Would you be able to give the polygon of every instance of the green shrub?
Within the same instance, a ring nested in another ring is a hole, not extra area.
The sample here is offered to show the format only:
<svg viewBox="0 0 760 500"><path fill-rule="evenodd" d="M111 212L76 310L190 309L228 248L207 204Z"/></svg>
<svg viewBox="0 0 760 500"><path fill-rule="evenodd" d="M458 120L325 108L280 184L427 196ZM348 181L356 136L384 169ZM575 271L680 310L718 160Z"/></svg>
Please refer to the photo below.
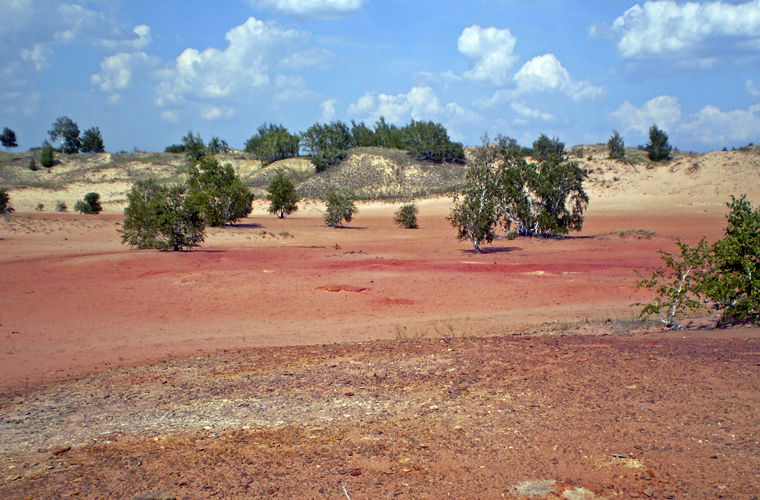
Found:
<svg viewBox="0 0 760 500"><path fill-rule="evenodd" d="M248 188L235 173L232 167L229 163L221 165L214 156L204 156L198 165L191 166L188 171L188 183L187 196L200 208L207 225L214 226L220 226L233 223L239 219L247 216L252 210L253 195Z"/></svg>
<svg viewBox="0 0 760 500"><path fill-rule="evenodd" d="M181 144L174 144L167 146L164 151L164 152L168 153L177 154L181 154L185 152L185 146Z"/></svg>
<svg viewBox="0 0 760 500"><path fill-rule="evenodd" d="M464 163L465 160L463 147L461 143L452 142L449 138L447 131L443 125L429 121L413 121L403 130L406 144L409 152L417 158L423 160L432 161L436 163L448 162L459 163Z"/></svg>
<svg viewBox="0 0 760 500"><path fill-rule="evenodd" d="M31 157L29 161L29 169L32 171L37 171L38 169L38 167L35 158Z"/></svg>
<svg viewBox="0 0 760 500"><path fill-rule="evenodd" d="M38 203L35 209L37 211L44 211L44 204L42 203Z"/></svg>
<svg viewBox="0 0 760 500"><path fill-rule="evenodd" d="M418 210L417 206L413 203L409 203L402 205L394 216L394 222L401 227L408 229L413 229L418 228L417 216Z"/></svg>
<svg viewBox="0 0 760 500"><path fill-rule="evenodd" d="M668 137L666 133L655 125L651 125L649 132L649 142L645 147L649 159L654 162L666 160L670 160L672 148L668 142Z"/></svg>
<svg viewBox="0 0 760 500"><path fill-rule="evenodd" d="M275 176L269 184L267 188L267 199L271 202L268 211L273 214L278 213L278 217L282 218L297 210L297 203L299 200L295 190L294 184L287 177L282 170L278 170Z"/></svg>
<svg viewBox="0 0 760 500"><path fill-rule="evenodd" d="M352 218L358 211L355 205L355 194L349 190L335 191L328 194L326 211L324 219L327 224L332 227L339 227L344 220L347 223L351 222Z"/></svg>
<svg viewBox="0 0 760 500"><path fill-rule="evenodd" d="M4 214L8 212L10 208L9 204L10 200L10 196L5 188L0 188L0 214Z"/></svg>
<svg viewBox="0 0 760 500"><path fill-rule="evenodd" d="M611 159L623 160L625 157L625 151L624 142L622 138L616 130L614 130L607 144L608 150L608 157Z"/></svg>
<svg viewBox="0 0 760 500"><path fill-rule="evenodd" d="M44 141L40 150L40 164L48 169L54 165L54 150L51 144L47 140Z"/></svg>
<svg viewBox="0 0 760 500"><path fill-rule="evenodd" d="M102 211L102 207L100 203L100 194L93 192L91 192L86 194L83 200L77 201L74 207L74 210L82 214L97 214Z"/></svg>
<svg viewBox="0 0 760 500"><path fill-rule="evenodd" d="M92 127L83 133L81 141L81 151L84 153L102 153L105 151L104 144L100 129L97 127Z"/></svg>
<svg viewBox="0 0 760 500"><path fill-rule="evenodd" d="M284 126L265 123L258 127L257 133L246 142L246 151L255 155L261 162L263 167L279 160L296 156L298 154L299 140L298 135L290 134Z"/></svg>
<svg viewBox="0 0 760 500"><path fill-rule="evenodd" d="M56 206L56 211L59 212L66 212L68 207L65 201L59 200L58 199Z"/></svg>

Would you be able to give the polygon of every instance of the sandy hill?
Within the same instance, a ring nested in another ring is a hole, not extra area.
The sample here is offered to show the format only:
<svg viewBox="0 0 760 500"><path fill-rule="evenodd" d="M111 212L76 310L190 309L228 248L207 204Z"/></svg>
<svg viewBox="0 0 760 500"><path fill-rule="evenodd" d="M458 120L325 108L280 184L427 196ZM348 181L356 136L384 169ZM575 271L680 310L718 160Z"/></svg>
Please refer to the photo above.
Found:
<svg viewBox="0 0 760 500"><path fill-rule="evenodd" d="M723 204L733 194L747 194L752 201L760 201L760 147L701 154L677 152L671 161L652 164L641 150L628 149L628 161L608 160L605 145L570 147L570 156L590 172L587 190L591 198L591 207L609 210L645 209L649 207L715 207ZM259 199L264 197L266 185L278 169L283 169L295 182L302 196L308 198L322 198L331 190L350 187L364 200L393 200L447 195L462 185L464 165L418 162L402 151L379 148L357 148L350 151L342 163L318 174L307 158L292 158L264 167L249 155L236 150L220 156L221 161L231 164ZM17 211L33 211L41 204L44 211L53 211L60 200L70 208L88 192L99 192L106 211L119 212L123 209L126 193L135 181L152 176L168 182L181 180L188 165L183 155L163 153L57 155L57 163L50 169L39 167L35 172L28 167L34 153L0 153L0 186L10 190L12 204Z"/></svg>

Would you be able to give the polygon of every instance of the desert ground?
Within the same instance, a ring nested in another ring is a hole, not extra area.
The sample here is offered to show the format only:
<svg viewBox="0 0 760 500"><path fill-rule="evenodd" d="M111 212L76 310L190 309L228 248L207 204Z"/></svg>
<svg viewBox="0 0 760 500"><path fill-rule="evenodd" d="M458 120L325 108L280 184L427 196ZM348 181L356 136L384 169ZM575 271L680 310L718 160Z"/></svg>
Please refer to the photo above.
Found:
<svg viewBox="0 0 760 500"><path fill-rule="evenodd" d="M756 204L760 198L758 164L733 166L721 155L725 176L710 179L711 165L650 170L624 165L595 179L583 232L566 239L498 239L481 255L459 240L447 220L450 198L420 200L420 229L403 230L391 222L397 204L365 203L348 228L332 229L322 223L319 203L307 202L292 216L282 220L269 216L259 202L252 216L231 227L211 229L201 248L181 253L129 249L121 244L118 230L122 221L117 204L100 216L42 213L22 209L0 221L0 466L0 495L5 498L444 498L759 498L760 494L760 338L757 328L710 329L710 316L694 317L685 332L665 332L655 324L639 324L634 303L649 297L635 288L637 270L647 275L660 263L657 249L673 251L677 237L694 244L703 234L713 241L722 235L727 194L747 192Z"/></svg>

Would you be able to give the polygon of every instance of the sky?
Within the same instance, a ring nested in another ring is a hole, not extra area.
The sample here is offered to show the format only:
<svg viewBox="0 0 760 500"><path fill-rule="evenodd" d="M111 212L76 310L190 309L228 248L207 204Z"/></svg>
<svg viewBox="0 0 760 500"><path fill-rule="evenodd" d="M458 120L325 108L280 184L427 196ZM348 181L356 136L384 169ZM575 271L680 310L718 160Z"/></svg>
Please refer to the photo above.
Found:
<svg viewBox="0 0 760 500"><path fill-rule="evenodd" d="M71 117L82 131L97 125L101 131L107 151L162 151L192 130L207 140L216 135L240 150L262 123L282 124L295 134L316 123L363 121L371 126L380 117L402 126L414 119L443 123L452 139L468 145L479 145L483 136L507 135L528 146L542 133L563 140L567 145L605 143L616 129L629 147L647 143L649 127L654 124L667 132L673 147L700 152L760 143L760 0L703 2L594 0L189 0L0 0L0 126L16 131L20 151L41 145L57 116Z"/></svg>

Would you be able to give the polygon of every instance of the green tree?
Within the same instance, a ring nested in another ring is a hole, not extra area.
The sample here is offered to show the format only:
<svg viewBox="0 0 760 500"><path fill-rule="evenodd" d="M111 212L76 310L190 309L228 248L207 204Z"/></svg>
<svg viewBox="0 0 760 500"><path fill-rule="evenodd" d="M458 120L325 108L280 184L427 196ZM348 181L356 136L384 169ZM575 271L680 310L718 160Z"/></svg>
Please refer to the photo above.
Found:
<svg viewBox="0 0 760 500"><path fill-rule="evenodd" d="M337 227L341 225L343 221L350 223L354 216L358 211L355 204L355 194L349 190L333 191L328 194L326 211L324 219L327 224L332 227Z"/></svg>
<svg viewBox="0 0 760 500"><path fill-rule="evenodd" d="M654 162L666 160L671 160L671 155L670 154L672 149L668 141L668 137L665 131L660 129L655 125L651 125L649 132L649 141L645 147L649 159Z"/></svg>
<svg viewBox="0 0 760 500"><path fill-rule="evenodd" d="M282 170L278 170L274 177L267 187L267 199L271 202L268 209L269 213L276 214L279 218L283 218L288 215L297 210L297 204L299 200L293 183L285 174Z"/></svg>
<svg viewBox="0 0 760 500"><path fill-rule="evenodd" d="M251 212L253 195L248 188L237 175L229 163L222 165L214 156L204 156L197 165L192 165L188 171L188 183L187 196L200 207L206 223L211 226L220 226L233 223L239 219L245 217Z"/></svg>
<svg viewBox="0 0 760 500"><path fill-rule="evenodd" d="M105 151L104 144L100 130L98 127L93 127L83 132L81 143L81 151L85 153L102 153Z"/></svg>
<svg viewBox="0 0 760 500"><path fill-rule="evenodd" d="M214 136L209 142L207 146L207 151L212 154L216 154L229 151L229 145L225 140L218 137Z"/></svg>
<svg viewBox="0 0 760 500"><path fill-rule="evenodd" d="M414 229L418 228L418 223L417 219L418 209L414 203L406 203L400 207L398 211L394 215L394 222L400 227L408 229Z"/></svg>
<svg viewBox="0 0 760 500"><path fill-rule="evenodd" d="M77 201L74 207L74 210L80 213L85 214L97 214L102 211L102 207L100 201L100 195L95 192L90 192L85 195L83 200Z"/></svg>
<svg viewBox="0 0 760 500"><path fill-rule="evenodd" d="M353 139L347 125L339 120L338 121L323 125L316 123L305 132L301 133L301 143L305 150L309 153L312 162L315 166L318 172L324 171L328 167L338 163L345 157L347 150L353 147Z"/></svg>
<svg viewBox="0 0 760 500"><path fill-rule="evenodd" d="M403 131L393 124L389 124L386 122L384 117L380 117L375 124L374 132L376 144L377 146L404 150L407 149L406 140Z"/></svg>
<svg viewBox="0 0 760 500"><path fill-rule="evenodd" d="M186 196L185 185L162 186L153 179L136 182L127 196L128 204L124 211L125 219L121 230L122 242L141 249L153 248L154 249L179 251L197 246L205 240L205 223L199 207Z"/></svg>
<svg viewBox="0 0 760 500"><path fill-rule="evenodd" d="M608 153L609 159L613 159L622 160L625 158L625 149L624 142L622 138L616 130L614 130L607 143Z"/></svg>
<svg viewBox="0 0 760 500"><path fill-rule="evenodd" d="M4 127L2 133L0 136L0 143L2 143L2 146L8 149L15 148L18 146L17 142L17 138L15 132L11 129L7 127Z"/></svg>
<svg viewBox="0 0 760 500"><path fill-rule="evenodd" d="M52 128L48 132L52 142L61 141L61 152L68 154L77 153L80 149L81 145L80 136L80 132L77 124L72 120L65 116L60 116L53 124Z"/></svg>
<svg viewBox="0 0 760 500"><path fill-rule="evenodd" d="M9 211L10 205L9 207L10 197L6 188L0 188L0 214L4 214Z"/></svg>
<svg viewBox="0 0 760 500"><path fill-rule="evenodd" d="M164 152L168 153L177 154L181 154L185 152L185 146L182 144L174 144L167 146L164 151Z"/></svg>
<svg viewBox="0 0 760 500"><path fill-rule="evenodd" d="M443 125L429 121L413 121L403 129L406 145L410 153L419 159L439 163L443 162L464 163L465 159L463 147L461 143L451 142L447 131Z"/></svg>
<svg viewBox="0 0 760 500"><path fill-rule="evenodd" d="M263 167L276 161L287 158L294 157L298 154L299 143L299 139L298 135L290 134L284 126L264 123L257 128L257 133L246 142L246 151L256 156L261 162Z"/></svg>
<svg viewBox="0 0 760 500"><path fill-rule="evenodd" d="M193 163L199 163L206 155L206 147L200 135L201 134L193 134L192 130L189 130L187 134L182 139L182 143L186 157Z"/></svg>
<svg viewBox="0 0 760 500"><path fill-rule="evenodd" d="M352 120L351 125L351 135L353 144L357 147L365 147L378 146L374 131L367 126L364 122L357 123Z"/></svg>
<svg viewBox="0 0 760 500"><path fill-rule="evenodd" d="M40 164L45 167L49 168L54 165L54 150L51 144L46 140L45 140L42 145L40 152Z"/></svg>
<svg viewBox="0 0 760 500"><path fill-rule="evenodd" d="M564 157L565 153L565 144L555 137L551 139L544 134L541 134L537 140L533 142L531 156L536 160L540 162L546 160L551 156L555 156L560 159Z"/></svg>

